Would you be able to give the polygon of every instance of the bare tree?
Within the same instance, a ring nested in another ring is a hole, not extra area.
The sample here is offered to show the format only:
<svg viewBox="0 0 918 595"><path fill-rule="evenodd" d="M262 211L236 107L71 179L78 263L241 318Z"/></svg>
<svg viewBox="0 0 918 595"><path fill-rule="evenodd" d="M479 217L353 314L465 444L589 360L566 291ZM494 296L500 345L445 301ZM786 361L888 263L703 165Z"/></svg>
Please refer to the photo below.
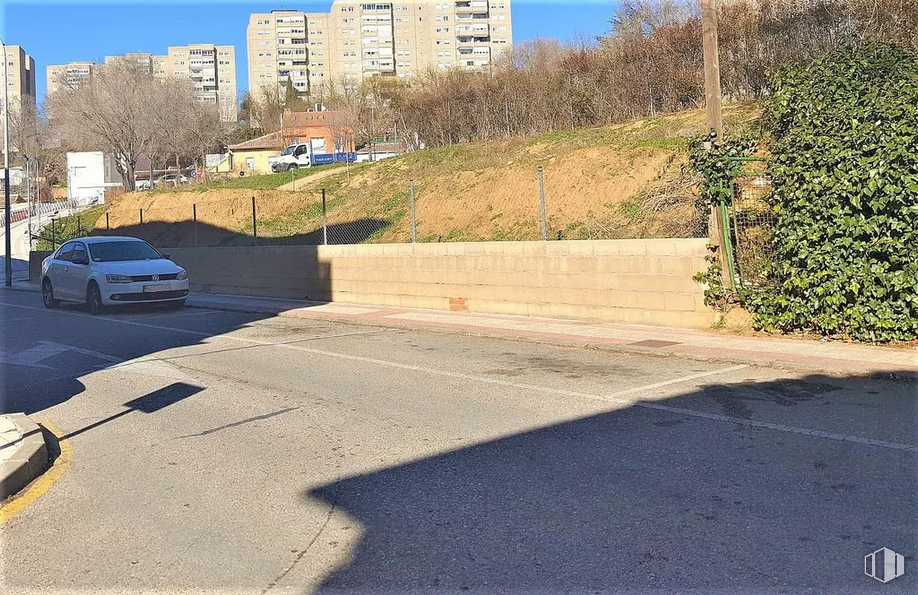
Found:
<svg viewBox="0 0 918 595"><path fill-rule="evenodd" d="M592 43L580 38L568 47L551 40L536 40L516 44L511 51L495 60L487 71L429 70L402 84L394 105L402 133L419 146L437 146L502 136L529 135L582 126L603 125L640 117L696 107L704 103L700 22L696 0L623 0L612 17L608 34ZM811 59L842 45L881 41L918 48L918 0L734 0L719 3L720 64L724 95L732 100L754 100L768 92L768 72L792 61Z"/></svg>
<svg viewBox="0 0 918 595"><path fill-rule="evenodd" d="M261 91L259 99L252 107L252 113L254 116L254 121L257 125L265 134L281 130L285 106L284 97L278 88L268 89L266 88Z"/></svg>
<svg viewBox="0 0 918 595"><path fill-rule="evenodd" d="M9 111L9 126L11 153L16 154L36 155L40 147L39 116L37 109L28 102L24 102L20 108L15 107Z"/></svg>
<svg viewBox="0 0 918 595"><path fill-rule="evenodd" d="M32 172L38 180L37 184L44 183L49 189L51 183L64 176L65 172L63 153L59 147L55 147L48 129L47 121L36 107L29 104L24 104L21 109L10 110L10 132L11 160L28 160ZM44 196L50 199L50 192L46 192Z"/></svg>
<svg viewBox="0 0 918 595"><path fill-rule="evenodd" d="M156 129L150 106L162 89L159 81L127 61L117 61L97 70L89 81L77 86L62 80L60 89L49 98L48 107L51 122L67 146L78 149L102 151L113 155L125 189L131 192L135 187L135 171L138 158L149 150Z"/></svg>
<svg viewBox="0 0 918 595"><path fill-rule="evenodd" d="M206 156L209 150L215 150L225 141L228 129L221 120L219 111L215 103L204 103L197 100L189 91L182 98L181 122L175 136L181 142L189 156L193 155L195 162L200 157L200 167L197 171L202 171L207 177Z"/></svg>

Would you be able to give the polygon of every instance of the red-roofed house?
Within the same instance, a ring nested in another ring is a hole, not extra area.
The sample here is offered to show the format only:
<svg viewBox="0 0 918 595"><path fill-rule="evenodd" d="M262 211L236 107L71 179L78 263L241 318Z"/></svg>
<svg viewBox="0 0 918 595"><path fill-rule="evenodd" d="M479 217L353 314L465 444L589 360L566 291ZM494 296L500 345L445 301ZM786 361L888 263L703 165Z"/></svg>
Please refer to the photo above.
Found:
<svg viewBox="0 0 918 595"><path fill-rule="evenodd" d="M285 145L296 143L310 143L314 154L326 154L338 152L354 152L354 133L346 124L345 116L341 112L331 111L312 111L308 112L288 112L283 115L283 134Z"/></svg>

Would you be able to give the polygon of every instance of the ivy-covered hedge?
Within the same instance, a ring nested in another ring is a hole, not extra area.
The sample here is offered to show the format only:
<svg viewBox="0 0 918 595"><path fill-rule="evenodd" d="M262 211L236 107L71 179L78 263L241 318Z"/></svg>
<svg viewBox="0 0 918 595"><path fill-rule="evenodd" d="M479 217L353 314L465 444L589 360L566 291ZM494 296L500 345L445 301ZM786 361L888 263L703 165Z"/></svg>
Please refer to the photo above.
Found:
<svg viewBox="0 0 918 595"><path fill-rule="evenodd" d="M912 50L884 45L842 50L810 64L785 68L772 80L773 93L763 115L772 162L774 190L771 198L777 213L769 287L745 298L761 327L779 330L803 330L869 341L913 340L918 338L918 55Z"/></svg>

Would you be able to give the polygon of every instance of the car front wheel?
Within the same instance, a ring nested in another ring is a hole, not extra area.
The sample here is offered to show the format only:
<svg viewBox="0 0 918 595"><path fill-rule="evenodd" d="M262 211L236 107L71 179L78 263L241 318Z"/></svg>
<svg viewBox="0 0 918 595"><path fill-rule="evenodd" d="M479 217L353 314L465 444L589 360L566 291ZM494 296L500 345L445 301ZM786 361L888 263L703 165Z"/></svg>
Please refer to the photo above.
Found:
<svg viewBox="0 0 918 595"><path fill-rule="evenodd" d="M97 315L103 312L104 308L99 287L95 282L90 282L87 289L86 301L86 305L89 312L94 315Z"/></svg>
<svg viewBox="0 0 918 595"><path fill-rule="evenodd" d="M42 297L44 306L49 309L56 308L60 305L60 301L54 298L53 286L49 278L45 278L42 284Z"/></svg>
<svg viewBox="0 0 918 595"><path fill-rule="evenodd" d="M294 164L292 164L288 166L287 171L292 171L298 169L298 165Z"/></svg>

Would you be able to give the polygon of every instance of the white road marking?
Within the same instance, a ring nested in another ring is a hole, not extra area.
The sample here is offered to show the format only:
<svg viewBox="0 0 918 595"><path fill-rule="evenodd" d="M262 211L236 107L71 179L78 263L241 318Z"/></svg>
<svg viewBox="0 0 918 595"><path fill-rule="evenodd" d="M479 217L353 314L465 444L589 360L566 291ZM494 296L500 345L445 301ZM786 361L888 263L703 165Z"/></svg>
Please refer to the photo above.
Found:
<svg viewBox="0 0 918 595"><path fill-rule="evenodd" d="M164 326L110 318L103 319L111 322L163 331L184 333L214 340L223 339L308 353L315 355L360 362L434 375L551 394L609 402L673 413L703 419L730 423L834 441L855 443L864 445L918 453L918 446L772 423L703 412L689 409L639 401L631 401L622 397L640 392L644 392L701 378L727 373L749 367L744 364L686 376L614 393L606 396L485 377L378 359L307 347L295 344L279 343L224 334L219 335ZM41 308L0 302L0 305L32 310L44 310ZM58 311L51 311L58 314L82 316L81 314Z"/></svg>
<svg viewBox="0 0 918 595"><path fill-rule="evenodd" d="M175 366L171 364L166 360L148 355L113 365L104 367L102 371L106 372L117 371L128 371L136 373L179 381L188 381L189 377Z"/></svg>
<svg viewBox="0 0 918 595"><path fill-rule="evenodd" d="M745 364L735 366L707 372L703 372L674 379L660 382L618 392L609 395L605 398L609 400L615 400L628 395L664 387L714 375L721 374L748 368L749 366Z"/></svg>
<svg viewBox="0 0 918 595"><path fill-rule="evenodd" d="M40 344L16 353L8 353L4 351L0 351L0 363L29 367L49 369L54 369L49 366L39 363L69 350L64 346L51 343L41 342Z"/></svg>
<svg viewBox="0 0 918 595"><path fill-rule="evenodd" d="M59 350L60 353L71 351L113 363L117 364L123 362L123 359L103 353L92 350L85 349L63 344L56 343L48 341L40 341L39 343L48 347Z"/></svg>

